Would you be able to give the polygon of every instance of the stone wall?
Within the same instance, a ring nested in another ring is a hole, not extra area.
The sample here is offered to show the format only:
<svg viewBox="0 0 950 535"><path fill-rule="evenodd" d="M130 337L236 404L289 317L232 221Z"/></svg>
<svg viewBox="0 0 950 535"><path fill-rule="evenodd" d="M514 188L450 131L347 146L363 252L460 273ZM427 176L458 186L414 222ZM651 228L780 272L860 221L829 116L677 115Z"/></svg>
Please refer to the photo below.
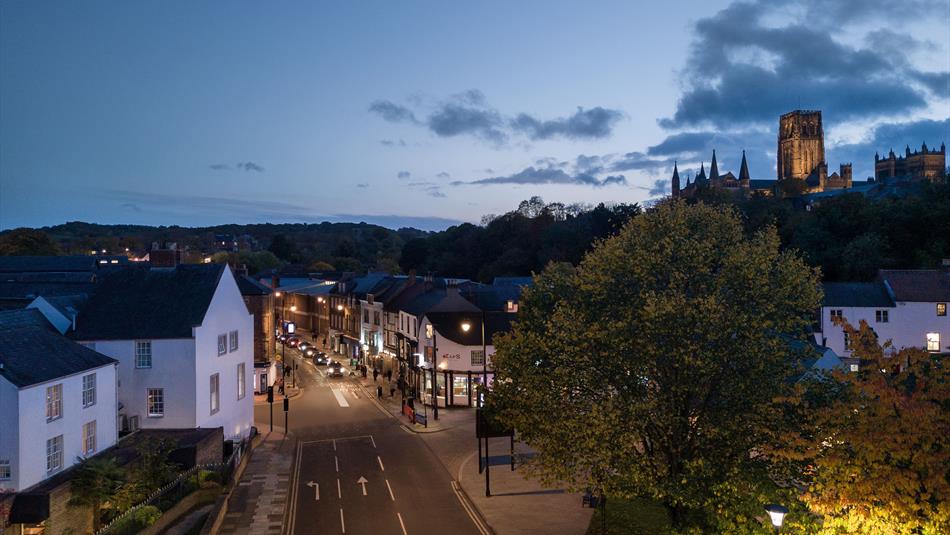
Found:
<svg viewBox="0 0 950 535"><path fill-rule="evenodd" d="M45 535L83 535L92 532L93 524L91 507L75 507L67 505L71 495L69 482L65 482L54 489L49 494L50 515L45 524Z"/></svg>

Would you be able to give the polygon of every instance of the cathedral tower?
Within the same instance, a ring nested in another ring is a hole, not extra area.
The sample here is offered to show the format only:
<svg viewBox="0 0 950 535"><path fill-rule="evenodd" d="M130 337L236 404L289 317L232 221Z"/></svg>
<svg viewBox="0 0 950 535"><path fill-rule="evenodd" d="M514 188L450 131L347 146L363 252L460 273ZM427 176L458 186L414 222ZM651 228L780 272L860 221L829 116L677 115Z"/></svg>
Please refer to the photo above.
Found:
<svg viewBox="0 0 950 535"><path fill-rule="evenodd" d="M825 160L823 141L823 131L821 111L813 111L797 110L785 114L780 117L778 137L777 164L777 177L779 181L790 179L805 180L813 174L817 175L820 171L820 166Z"/></svg>

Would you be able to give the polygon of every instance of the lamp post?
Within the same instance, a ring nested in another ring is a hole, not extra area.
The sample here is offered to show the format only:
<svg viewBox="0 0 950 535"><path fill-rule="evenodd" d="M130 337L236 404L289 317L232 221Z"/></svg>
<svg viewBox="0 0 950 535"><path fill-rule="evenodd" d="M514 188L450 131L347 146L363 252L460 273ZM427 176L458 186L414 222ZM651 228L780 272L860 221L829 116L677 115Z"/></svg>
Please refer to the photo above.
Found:
<svg viewBox="0 0 950 535"><path fill-rule="evenodd" d="M432 399L434 411L433 414L435 420L438 420L438 390L436 364L438 359L437 346L437 337L433 332L433 350L432 373Z"/></svg>
<svg viewBox="0 0 950 535"><path fill-rule="evenodd" d="M777 535L780 531L784 520L784 518L789 512L788 508L778 504L767 504L765 509L769 516L776 533Z"/></svg>
<svg viewBox="0 0 950 535"><path fill-rule="evenodd" d="M483 383L482 387L484 392L483 396L487 394L487 384L488 380L487 371L487 347L485 335L485 311L481 310L481 333L483 368ZM486 436L485 441L485 454L486 458L485 463L486 488L485 494L486 498L491 496L490 485L490 478L489 457L488 453L490 436ZM462 330L467 333L471 328L470 322L464 321L461 325ZM478 408L484 408L483 398L478 398Z"/></svg>
<svg viewBox="0 0 950 535"><path fill-rule="evenodd" d="M294 357L291 372L292 370L292 375L293 387L296 388L296 381L295 374L297 366L297 362L298 358ZM296 323L296 319L295 315L297 308L295 304L292 304L290 308L291 313L293 314L292 318L295 325Z"/></svg>

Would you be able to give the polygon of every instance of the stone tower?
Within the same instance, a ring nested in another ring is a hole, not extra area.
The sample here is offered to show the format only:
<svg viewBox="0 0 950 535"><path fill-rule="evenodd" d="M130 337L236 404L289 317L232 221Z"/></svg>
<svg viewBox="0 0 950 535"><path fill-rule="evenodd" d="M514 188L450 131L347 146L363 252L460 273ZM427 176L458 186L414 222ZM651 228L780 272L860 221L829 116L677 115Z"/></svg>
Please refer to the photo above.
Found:
<svg viewBox="0 0 950 535"><path fill-rule="evenodd" d="M822 119L820 111L797 110L781 115L778 136L777 165L777 177L779 181L789 179L806 180L813 174L817 175L820 171L820 166L825 162Z"/></svg>

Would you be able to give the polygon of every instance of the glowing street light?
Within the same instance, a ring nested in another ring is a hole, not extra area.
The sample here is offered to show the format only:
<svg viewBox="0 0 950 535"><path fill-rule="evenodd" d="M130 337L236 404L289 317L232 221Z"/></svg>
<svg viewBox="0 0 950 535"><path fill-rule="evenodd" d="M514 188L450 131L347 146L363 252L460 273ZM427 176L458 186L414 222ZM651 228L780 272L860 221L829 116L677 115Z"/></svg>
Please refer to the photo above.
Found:
<svg viewBox="0 0 950 535"><path fill-rule="evenodd" d="M771 522L775 529L775 533L779 533L785 517L789 512L788 508L777 504L769 504L765 506L766 512L770 515Z"/></svg>
<svg viewBox="0 0 950 535"><path fill-rule="evenodd" d="M290 308L291 312L296 312L297 310L297 306L292 304Z"/></svg>
<svg viewBox="0 0 950 535"><path fill-rule="evenodd" d="M342 304L338 304L337 306L337 310L339 311L343 311L344 307Z"/></svg>
<svg viewBox="0 0 950 535"><path fill-rule="evenodd" d="M467 332L470 330L471 326L471 324L470 323L466 321L461 324L461 330L462 328L463 332Z"/></svg>

